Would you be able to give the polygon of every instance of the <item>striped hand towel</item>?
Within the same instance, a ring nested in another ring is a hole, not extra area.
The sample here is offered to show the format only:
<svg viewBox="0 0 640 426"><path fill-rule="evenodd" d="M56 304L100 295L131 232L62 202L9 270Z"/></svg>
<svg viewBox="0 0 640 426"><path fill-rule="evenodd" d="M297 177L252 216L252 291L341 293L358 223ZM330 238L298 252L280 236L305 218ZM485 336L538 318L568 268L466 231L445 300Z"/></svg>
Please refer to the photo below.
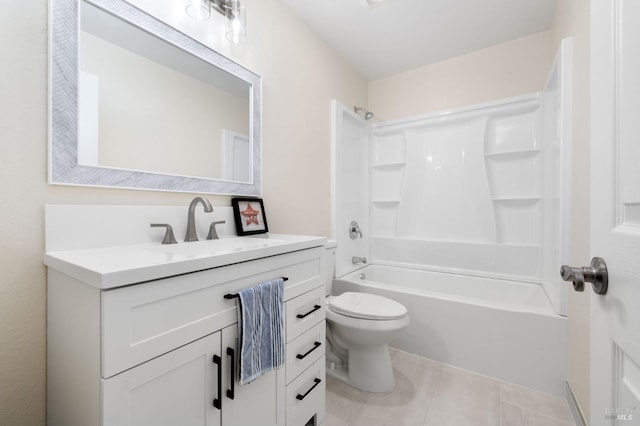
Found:
<svg viewBox="0 0 640 426"><path fill-rule="evenodd" d="M247 384L267 372L284 364L285 354L284 319L284 307L283 303L284 283L282 277L239 291L240 300L241 320L240 328L241 332L240 383Z"/></svg>

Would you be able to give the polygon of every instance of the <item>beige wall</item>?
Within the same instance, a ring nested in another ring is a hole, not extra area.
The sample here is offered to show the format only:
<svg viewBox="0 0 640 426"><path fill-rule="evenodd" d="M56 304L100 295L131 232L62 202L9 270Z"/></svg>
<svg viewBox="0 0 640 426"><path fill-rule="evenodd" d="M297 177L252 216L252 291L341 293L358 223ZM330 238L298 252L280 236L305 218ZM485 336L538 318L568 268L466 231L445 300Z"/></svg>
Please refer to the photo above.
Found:
<svg viewBox="0 0 640 426"><path fill-rule="evenodd" d="M21 2L2 2L0 16L0 50L3 54L0 82L0 142L2 146L0 167L0 425L41 425L45 424L45 358L46 282L42 258L44 247L43 205L47 203L147 204L186 205L194 195L156 192L60 187L46 185L47 107L47 0L38 0L31 3L27 14ZM279 2L252 1L252 13L248 16L251 42L226 52L264 77L264 106L263 141L264 199L272 231L326 235L330 232L330 103L330 99L337 98L347 105L368 103L366 82L352 70L316 36ZM229 205L228 197L209 197L216 205Z"/></svg>
<svg viewBox="0 0 640 426"><path fill-rule="evenodd" d="M534 35L484 49L444 61L373 81L369 82L369 109L376 114L377 120L387 120L428 113L519 95L532 93L542 89L554 57L554 53L550 48L550 32L546 31Z"/></svg>
<svg viewBox="0 0 640 426"><path fill-rule="evenodd" d="M572 202L571 211L571 265L587 265L591 259L590 248L590 92L590 1L580 0L559 0L553 25L551 29L553 45L555 49L563 37L572 36L574 45L573 108ZM586 418L589 419L590 377L590 290L582 293L570 291L568 302L569 336L568 359L568 381Z"/></svg>

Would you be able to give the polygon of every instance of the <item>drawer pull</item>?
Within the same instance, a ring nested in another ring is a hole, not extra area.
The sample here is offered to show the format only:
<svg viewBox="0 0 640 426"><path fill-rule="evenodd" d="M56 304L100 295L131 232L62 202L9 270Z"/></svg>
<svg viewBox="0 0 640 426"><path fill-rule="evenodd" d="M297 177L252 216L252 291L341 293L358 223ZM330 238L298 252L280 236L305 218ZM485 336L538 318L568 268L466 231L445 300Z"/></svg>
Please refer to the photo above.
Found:
<svg viewBox="0 0 640 426"><path fill-rule="evenodd" d="M227 347L227 354L230 358L230 389L227 388L226 395L229 399L233 400L235 396L235 363L236 365L235 358L235 351L232 347Z"/></svg>
<svg viewBox="0 0 640 426"><path fill-rule="evenodd" d="M314 305L313 309L308 312L304 314L298 314L296 317L300 319L304 318L310 315L320 309L321 309L321 305L316 305L318 304Z"/></svg>
<svg viewBox="0 0 640 426"><path fill-rule="evenodd" d="M321 383L321 379L319 378L315 378L314 380L314 384L306 393L297 395L296 398L297 399L301 401L315 388L316 388L317 385Z"/></svg>
<svg viewBox="0 0 640 426"><path fill-rule="evenodd" d="M220 410L221 408L221 402L222 380L222 361L220 356L214 354L213 359L213 363L217 365L217 391L218 397L213 400L213 406Z"/></svg>
<svg viewBox="0 0 640 426"><path fill-rule="evenodd" d="M314 343L314 347L310 349L310 350L303 354L297 354L296 358L301 360L308 356L308 355L321 346L321 342L315 341Z"/></svg>

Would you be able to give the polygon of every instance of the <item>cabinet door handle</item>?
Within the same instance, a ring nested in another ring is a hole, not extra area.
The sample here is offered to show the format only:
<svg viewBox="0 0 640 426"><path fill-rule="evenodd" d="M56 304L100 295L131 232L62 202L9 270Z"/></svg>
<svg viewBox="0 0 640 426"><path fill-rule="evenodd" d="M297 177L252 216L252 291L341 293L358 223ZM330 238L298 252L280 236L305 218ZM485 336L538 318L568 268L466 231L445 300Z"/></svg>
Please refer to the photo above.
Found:
<svg viewBox="0 0 640 426"><path fill-rule="evenodd" d="M308 356L308 355L321 346L321 342L315 341L314 343L314 347L310 349L310 350L303 354L297 354L296 358L301 360Z"/></svg>
<svg viewBox="0 0 640 426"><path fill-rule="evenodd" d="M220 356L214 354L213 359L213 363L217 365L217 397L213 401L213 406L220 410L221 408L221 404L222 370L222 361Z"/></svg>
<svg viewBox="0 0 640 426"><path fill-rule="evenodd" d="M320 382L321 384L321 379L319 378L315 378L314 380L314 384L306 393L302 394L298 394L295 398L301 401L315 388Z"/></svg>
<svg viewBox="0 0 640 426"><path fill-rule="evenodd" d="M298 313L297 318L301 319L306 317L310 315L321 308L321 306L316 304L317 305L314 305L313 309L308 312L304 314L299 314Z"/></svg>
<svg viewBox="0 0 640 426"><path fill-rule="evenodd" d="M227 388L226 395L229 399L233 400L235 396L235 367L236 363L235 358L235 351L232 347L227 347L227 354L230 358L230 389Z"/></svg>

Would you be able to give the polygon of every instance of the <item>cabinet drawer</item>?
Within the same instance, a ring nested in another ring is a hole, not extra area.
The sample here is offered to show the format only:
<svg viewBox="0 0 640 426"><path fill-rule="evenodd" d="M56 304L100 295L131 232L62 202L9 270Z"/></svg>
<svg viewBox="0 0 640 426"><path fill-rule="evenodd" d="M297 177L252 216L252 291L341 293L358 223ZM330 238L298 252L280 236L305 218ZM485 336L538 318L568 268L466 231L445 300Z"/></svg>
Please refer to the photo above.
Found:
<svg viewBox="0 0 640 426"><path fill-rule="evenodd" d="M305 370L325 353L325 322L321 321L309 330L287 344L286 365L286 383L289 383Z"/></svg>
<svg viewBox="0 0 640 426"><path fill-rule="evenodd" d="M315 325L319 322L325 320L325 287L322 286L286 302L286 334L287 342L290 342Z"/></svg>
<svg viewBox="0 0 640 426"><path fill-rule="evenodd" d="M286 422L287 426L305 426L312 417L316 416L316 424L320 424L324 420L325 412L325 390L326 386L325 373L325 357L323 356L305 371L286 388Z"/></svg>
<svg viewBox="0 0 640 426"><path fill-rule="evenodd" d="M285 283L285 300L289 292L308 287L314 288L321 285L321 264L322 248L315 248L227 266L102 292L102 376L106 378L200 338L237 321L237 299L224 299L224 294L233 293L261 282L282 276L289 278Z"/></svg>

